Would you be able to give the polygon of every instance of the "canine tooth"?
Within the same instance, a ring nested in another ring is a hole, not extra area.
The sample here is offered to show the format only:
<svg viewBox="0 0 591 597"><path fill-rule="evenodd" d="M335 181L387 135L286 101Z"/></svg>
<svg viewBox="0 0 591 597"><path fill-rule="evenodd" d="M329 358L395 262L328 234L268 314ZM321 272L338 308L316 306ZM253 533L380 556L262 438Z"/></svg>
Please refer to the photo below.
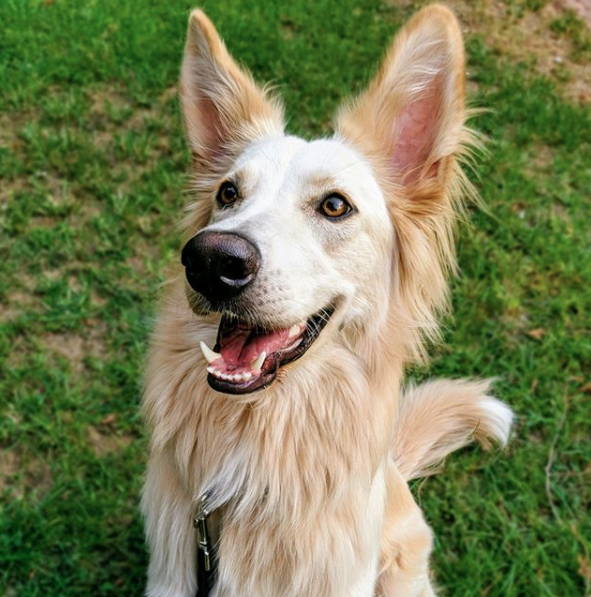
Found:
<svg viewBox="0 0 591 597"><path fill-rule="evenodd" d="M264 351L259 354L259 356L252 362L251 367L254 372L260 372L262 366L267 355L266 351Z"/></svg>
<svg viewBox="0 0 591 597"><path fill-rule="evenodd" d="M290 338L295 336L299 334L301 329L301 326L297 324L294 324L289 330L288 337Z"/></svg>
<svg viewBox="0 0 591 597"><path fill-rule="evenodd" d="M200 341L200 347L203 354L208 363L210 363L217 359L221 357L221 354L216 352L211 349L202 341Z"/></svg>
<svg viewBox="0 0 591 597"><path fill-rule="evenodd" d="M301 343L302 339L303 338L299 338L295 341L289 346L284 349L283 348L283 352L287 352L294 349L295 348Z"/></svg>

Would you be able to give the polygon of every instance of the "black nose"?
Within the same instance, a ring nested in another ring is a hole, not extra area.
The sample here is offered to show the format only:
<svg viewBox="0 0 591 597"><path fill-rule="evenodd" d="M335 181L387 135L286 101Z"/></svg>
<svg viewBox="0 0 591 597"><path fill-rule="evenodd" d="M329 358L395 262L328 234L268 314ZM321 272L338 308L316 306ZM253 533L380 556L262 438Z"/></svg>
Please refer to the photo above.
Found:
<svg viewBox="0 0 591 597"><path fill-rule="evenodd" d="M254 279L260 266L260 254L256 246L246 238L237 234L224 232L205 231L198 234L187 242L182 251L181 261L185 268L187 280L193 289L215 304L234 297L244 290Z"/></svg>

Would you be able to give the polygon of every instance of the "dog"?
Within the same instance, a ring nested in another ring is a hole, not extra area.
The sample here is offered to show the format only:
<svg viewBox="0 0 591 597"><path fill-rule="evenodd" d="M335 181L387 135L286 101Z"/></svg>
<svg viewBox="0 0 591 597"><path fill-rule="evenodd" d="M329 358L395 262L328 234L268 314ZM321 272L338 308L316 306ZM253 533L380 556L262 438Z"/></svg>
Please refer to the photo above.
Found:
<svg viewBox="0 0 591 597"><path fill-rule="evenodd" d="M191 12L180 78L180 98L193 164L192 203L187 207L181 263L161 305L147 364L143 410L152 437L142 503L150 555L146 594L152 597L372 597L414 597L435 595L429 568L432 534L408 487L408 480L427 474L451 452L475 439L484 445L507 442L512 420L512 409L490 395L488 381L440 380L401 389L406 366L426 360L426 346L438 337L438 319L448 303L448 278L455 268L453 230L464 200L474 193L460 166L479 140L468 127L464 95L465 60L461 32L454 14L442 5L430 5L419 12L399 31L374 78L357 98L344 104L336 115L333 137L309 141L285 134L281 102L234 62L209 18L200 9Z"/></svg>

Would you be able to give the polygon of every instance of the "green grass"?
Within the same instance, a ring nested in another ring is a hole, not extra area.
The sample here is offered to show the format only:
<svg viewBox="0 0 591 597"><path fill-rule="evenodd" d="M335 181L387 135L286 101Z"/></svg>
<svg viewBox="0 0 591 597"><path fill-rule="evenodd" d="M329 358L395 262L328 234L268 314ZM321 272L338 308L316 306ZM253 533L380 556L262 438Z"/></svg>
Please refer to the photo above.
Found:
<svg viewBox="0 0 591 597"><path fill-rule="evenodd" d="M147 563L137 503L147 446L138 411L142 362L159 288L168 265L178 260L179 241L175 226L186 198L183 191L188 164L174 92L189 2L181 0L85 0L4 0L0 5L0 363L0 594L9 596L140 595ZM471 226L462 228L459 245L462 274L454 284L454 318L447 322L445 343L437 349L429 375L498 376L497 393L517 410L518 421L511 447L504 453L468 449L450 458L442 475L418 483L413 489L437 535L434 565L443 593L455 596L577 596L590 594L590 417L591 345L591 202L591 111L563 102L553 82L535 77L524 65L507 62L481 38L468 39L471 79L478 85L472 103L493 109L475 124L490 137L489 152L473 173L489 211L474 212ZM271 80L285 93L291 130L308 136L325 131L338 100L364 84L392 34L410 12L376 0L348 0L332 3L204 2L232 50L262 80ZM578 29L569 21L558 29L565 36Z"/></svg>
<svg viewBox="0 0 591 597"><path fill-rule="evenodd" d="M566 36L570 39L573 46L573 53L575 57L582 60L591 58L591 33L589 29L578 17L573 11L567 11L551 23L551 30L562 36Z"/></svg>

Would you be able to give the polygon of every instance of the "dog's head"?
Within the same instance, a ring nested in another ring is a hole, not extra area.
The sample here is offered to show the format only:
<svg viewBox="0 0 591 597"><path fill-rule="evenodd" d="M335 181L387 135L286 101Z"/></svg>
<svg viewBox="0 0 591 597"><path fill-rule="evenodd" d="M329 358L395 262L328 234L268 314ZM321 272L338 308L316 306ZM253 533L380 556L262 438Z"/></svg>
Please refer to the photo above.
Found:
<svg viewBox="0 0 591 597"><path fill-rule="evenodd" d="M321 338L356 336L362 330L386 331L404 339L402 348L411 355L420 353L421 335L436 330L435 314L446 298L445 271L453 262L452 230L454 203L463 179L456 159L466 145L463 46L457 21L448 9L435 5L418 13L397 36L379 72L363 94L338 112L334 137L310 141L284 134L281 105L235 64L208 18L198 9L191 14L181 76L181 95L188 139L194 155L196 198L186 219L189 239L182 251L190 305L197 314L220 313L219 335L213 349L202 343L212 388L228 393L248 393L271 384L280 368L302 357Z"/></svg>

